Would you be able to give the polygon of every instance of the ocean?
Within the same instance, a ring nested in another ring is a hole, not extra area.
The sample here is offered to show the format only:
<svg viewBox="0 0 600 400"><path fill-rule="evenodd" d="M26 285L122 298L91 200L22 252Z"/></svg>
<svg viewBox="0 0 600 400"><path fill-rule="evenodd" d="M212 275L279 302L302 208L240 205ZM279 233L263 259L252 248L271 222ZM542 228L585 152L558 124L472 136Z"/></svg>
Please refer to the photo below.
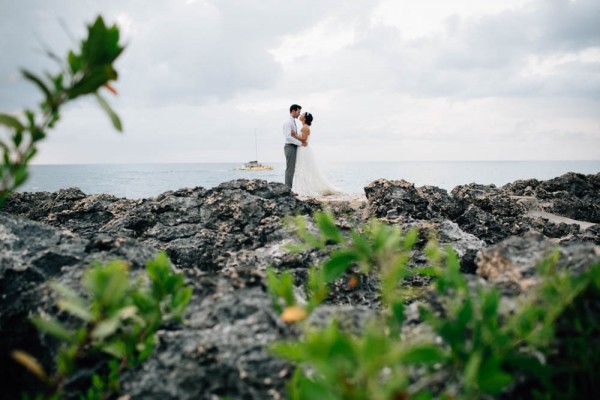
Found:
<svg viewBox="0 0 600 400"><path fill-rule="evenodd" d="M155 196L166 191L199 186L206 188L211 188L223 182L238 179L262 179L274 182L284 182L284 163L271 163L273 171L249 171L235 170L240 164L233 163L191 163L189 164L101 164L79 165L31 165L30 170L30 177L20 191L54 191L65 188L77 187L87 194L105 193L132 199ZM375 179L384 178L391 180L403 179L413 183L417 186L432 185L451 191L457 185L472 183L503 185L521 179L535 178L539 180L547 180L569 172L592 174L600 172L600 160L593 161L412 161L390 162L332 162L322 167L323 173L336 187L349 194L363 194L363 188Z"/></svg>

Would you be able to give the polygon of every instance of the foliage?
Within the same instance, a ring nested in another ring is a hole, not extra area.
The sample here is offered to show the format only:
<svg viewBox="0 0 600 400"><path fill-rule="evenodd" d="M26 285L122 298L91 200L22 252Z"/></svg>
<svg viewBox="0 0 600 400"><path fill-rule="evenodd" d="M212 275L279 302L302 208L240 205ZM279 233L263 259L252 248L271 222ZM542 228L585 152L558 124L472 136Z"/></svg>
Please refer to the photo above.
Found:
<svg viewBox="0 0 600 400"><path fill-rule="evenodd" d="M60 398L70 377L74 376L79 368L86 363L103 355L107 366L92 376L90 386L82 397L86 399L101 399L119 391L119 375L124 369L137 366L152 354L156 340L155 334L160 326L173 321L180 321L192 294L192 287L185 287L183 275L174 273L167 256L162 253L146 264L146 274L132 281L128 274L128 266L124 262L114 261L104 265L95 265L84 273L82 284L86 294L82 296L72 289L57 283L50 284L59 297L56 304L60 310L65 312L79 322L73 327L48 316L36 316L31 319L39 330L58 339L62 344L58 351L55 374L50 378L36 360L22 351L12 356L49 385L52 393L46 398Z"/></svg>
<svg viewBox="0 0 600 400"><path fill-rule="evenodd" d="M362 274L374 270L379 277L383 311L381 316L367 325L359 335L340 329L336 321L321 329L308 328L300 339L276 344L273 351L299 366L288 386L289 399L404 399L461 398L466 399L497 398L511 390L522 393L524 398L583 398L595 391L594 374L600 366L598 346L588 352L585 344L598 343L600 320L596 309L600 298L600 264L594 265L579 275L556 270L556 254L540 266L541 284L521 302L513 313L501 312L501 296L497 289L487 285L470 283L461 272L457 255L449 248L442 252L433 240L424 248L431 265L418 271L436 278L430 294L435 300L419 308L425 334L418 339L404 337L400 333L404 321L403 278L413 273L407 267L412 248L417 240L416 232L401 233L398 228L372 220L361 233L352 229L346 236L337 228L329 214L317 213L314 218L319 232L310 233L303 219L297 217L296 228L301 242L294 250L317 248L329 254L321 266L312 270L311 275L326 292L328 285L355 265ZM287 271L279 279L271 270L268 285L276 303L285 315L285 307L300 307L296 302L282 299L281 293L292 293L293 280ZM324 299L310 295L308 306L303 306L307 314ZM559 331L570 327L569 334ZM570 337L574 330L580 336Z"/></svg>
<svg viewBox="0 0 600 400"><path fill-rule="evenodd" d="M330 212L315 212L314 217L317 229L316 233L310 232L303 217L298 215L293 221L295 232L302 243L288 245L290 251L301 251L314 248L324 252L329 256L320 268L312 268L309 272L307 285L309 294L307 313L311 311L326 299L329 290L328 286L346 273L352 266L356 266L359 274L367 275L373 270L377 270L384 283L382 287L382 301L392 309L404 301L406 290L399 283L407 274L406 263L410 260L409 253L418 240L418 233L414 229L403 235L398 226L388 225L376 220L370 221L361 232L352 229L346 237L337 227ZM291 294L293 290L293 280L289 272L284 272L278 280L273 271L269 271L268 284L278 311L284 306L292 306L296 304ZM356 282L356 275L349 282ZM285 298L283 302L276 299Z"/></svg>
<svg viewBox="0 0 600 400"><path fill-rule="evenodd" d="M61 71L53 75L46 73L43 77L24 69L21 71L24 78L33 83L42 93L44 97L38 115L33 110L25 109L22 116L0 113L0 124L7 128L10 138L0 140L3 160L0 166L0 207L4 202L9 194L25 182L28 176L27 166L37 152L37 143L46 137L47 130L54 127L60 118L60 110L66 104L84 95L94 94L101 106L109 116L115 128L122 131L121 120L99 93L100 88L104 86L112 92L116 93L109 83L117 79L117 73L113 64L124 49L119 43L119 29L115 26L107 27L101 17L97 17L96 21L88 27L88 37L82 41L78 52L69 51L66 62L48 51L48 55L63 66Z"/></svg>

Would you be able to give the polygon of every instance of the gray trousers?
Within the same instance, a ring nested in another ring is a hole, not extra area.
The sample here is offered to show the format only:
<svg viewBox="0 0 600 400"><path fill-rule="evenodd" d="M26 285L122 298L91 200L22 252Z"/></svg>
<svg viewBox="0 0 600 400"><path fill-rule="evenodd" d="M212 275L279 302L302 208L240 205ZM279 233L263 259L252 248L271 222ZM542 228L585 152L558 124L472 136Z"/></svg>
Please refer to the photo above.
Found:
<svg viewBox="0 0 600 400"><path fill-rule="evenodd" d="M286 187L287 185L291 190L292 186L295 169L296 160L297 146L292 144L285 144L284 148L284 152L286 159L285 183Z"/></svg>

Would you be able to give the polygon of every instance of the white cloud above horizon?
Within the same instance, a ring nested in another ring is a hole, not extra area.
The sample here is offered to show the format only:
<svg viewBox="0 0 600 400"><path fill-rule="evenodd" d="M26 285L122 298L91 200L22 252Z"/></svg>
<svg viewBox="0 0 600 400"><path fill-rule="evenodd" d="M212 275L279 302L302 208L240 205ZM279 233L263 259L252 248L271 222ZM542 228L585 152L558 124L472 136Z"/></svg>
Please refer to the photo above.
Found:
<svg viewBox="0 0 600 400"><path fill-rule="evenodd" d="M109 99L123 120L125 132L117 135L95 102L86 100L68 107L58 125L40 147L35 163L242 162L254 158L254 133L258 136L260 160L271 162L283 161L281 126L293 102L314 113L312 144L319 156L335 161L410 160L600 160L600 2L591 0L461 0L412 2L401 0L309 1L299 2L269 0L67 1L26 0L18 2L1 1L4 11L0 17L0 110L7 113L34 106L40 95L17 74L21 65L35 71L56 69L40 50L47 46L61 55L85 33L85 25L101 13L108 23L118 23L127 47L117 64L119 96Z"/></svg>

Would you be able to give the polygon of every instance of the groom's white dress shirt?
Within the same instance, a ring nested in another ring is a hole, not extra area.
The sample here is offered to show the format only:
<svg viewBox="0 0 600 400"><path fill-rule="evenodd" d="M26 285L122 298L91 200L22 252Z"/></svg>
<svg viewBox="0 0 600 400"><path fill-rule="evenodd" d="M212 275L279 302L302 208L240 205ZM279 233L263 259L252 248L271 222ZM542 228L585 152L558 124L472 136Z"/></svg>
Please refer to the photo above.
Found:
<svg viewBox="0 0 600 400"><path fill-rule="evenodd" d="M294 118L290 116L289 119L284 122L283 127L283 134L285 139L285 143L288 144L293 144L298 146L302 146L302 142L297 139L293 138L291 134L292 131L297 134L298 134L298 129Z"/></svg>

